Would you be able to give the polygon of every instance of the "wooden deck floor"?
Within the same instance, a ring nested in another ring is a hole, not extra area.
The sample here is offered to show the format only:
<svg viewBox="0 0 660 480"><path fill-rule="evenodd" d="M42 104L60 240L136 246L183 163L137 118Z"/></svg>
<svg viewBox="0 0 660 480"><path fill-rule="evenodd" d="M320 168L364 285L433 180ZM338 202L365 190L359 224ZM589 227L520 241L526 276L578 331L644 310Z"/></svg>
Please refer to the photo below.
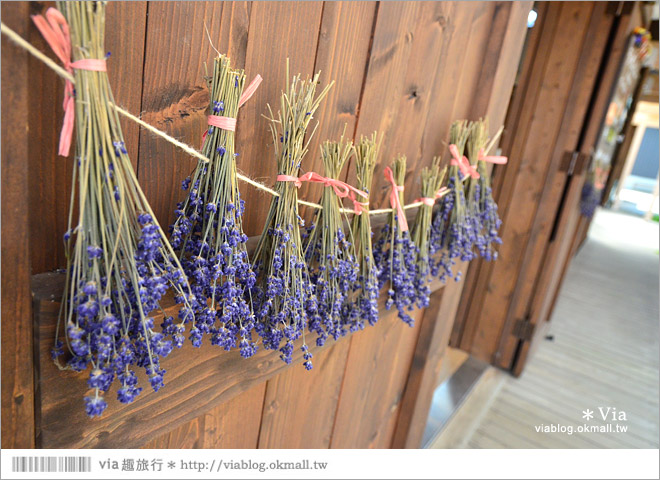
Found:
<svg viewBox="0 0 660 480"><path fill-rule="evenodd" d="M519 379L493 369L484 385L475 387L474 400L468 399L430 448L657 448L659 444L659 325L658 226L633 217L601 210L594 221L587 241L571 264L548 330L554 341L543 340ZM615 429L625 427L627 432L576 432L577 427L586 425ZM535 430L544 426L573 428L575 433L542 433ZM583 419L583 410L593 411L593 419ZM625 413L626 420L619 420L621 412ZM607 416L603 420L599 406Z"/></svg>

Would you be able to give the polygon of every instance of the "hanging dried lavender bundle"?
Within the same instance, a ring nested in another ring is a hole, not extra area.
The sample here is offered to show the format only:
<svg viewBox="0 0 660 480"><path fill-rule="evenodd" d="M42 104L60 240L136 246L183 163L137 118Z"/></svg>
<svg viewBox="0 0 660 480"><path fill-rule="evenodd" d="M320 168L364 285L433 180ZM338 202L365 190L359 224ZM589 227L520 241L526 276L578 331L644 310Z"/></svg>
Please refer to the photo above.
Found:
<svg viewBox="0 0 660 480"><path fill-rule="evenodd" d="M355 242L356 257L359 265L359 274L354 289L353 309L350 315L351 330L362 329L366 320L372 327L378 320L378 305L379 289L378 270L374 259L372 245L372 232L369 211L368 199L364 199L361 203L356 203L358 210L353 217L351 227ZM370 191L380 143L376 140L378 134L374 133L371 138L362 137L356 147L355 163L358 188L368 194Z"/></svg>
<svg viewBox="0 0 660 480"><path fill-rule="evenodd" d="M319 335L316 342L319 346L324 345L329 335L336 340L347 333L347 327L350 323L350 294L358 276L358 265L356 261L354 244L350 228L346 228L348 221L346 214L341 212L341 197L347 196L351 190L342 182L338 178L345 164L355 151L352 142L343 140L343 136L339 142L325 141L321 147L321 155L324 167L325 178L318 176L316 180L325 184L320 203L322 209L316 211L313 225L305 242L305 260L309 266L310 278L315 288L317 307L314 312L309 312L309 329Z"/></svg>
<svg viewBox="0 0 660 480"><path fill-rule="evenodd" d="M389 221L383 228L379 238L374 247L374 257L379 273L379 289L389 282L388 297L386 304L386 310L396 305L400 319L410 326L414 326L414 319L406 312L414 310L417 299L415 288L416 268L416 261L418 254L418 249L412 241L402 205L404 204L403 191L406 169L406 156L399 156L393 163L393 170L386 166L385 173L386 179L391 183L392 187L390 198L390 203L393 209L389 216Z"/></svg>
<svg viewBox="0 0 660 480"><path fill-rule="evenodd" d="M463 154L469 135L470 130L466 121L457 121L452 124L450 131L450 142L449 149L452 156L449 169L448 192L443 198L434 214L430 241L436 250L442 252L437 265L433 267L442 281L453 276L452 268L457 258L463 261L469 261L474 257L473 244L476 238L473 221L468 210L464 190L463 182L467 177L476 173ZM459 281L462 273L458 271L454 280Z"/></svg>
<svg viewBox="0 0 660 480"><path fill-rule="evenodd" d="M473 222L476 235L474 244L481 257L489 261L497 259L497 252L494 246L503 243L498 234L499 228L502 223L498 215L498 207L492 196L492 191L490 183L490 177L486 163L493 163L502 164L506 163L506 157L496 156L486 156L489 141L488 136L488 120L480 120L471 124L469 138L467 144L468 157L471 164L476 164L477 175L471 175L468 187L468 211Z"/></svg>
<svg viewBox="0 0 660 480"><path fill-rule="evenodd" d="M229 350L236 347L238 337L241 355L247 359L257 350L250 334L254 326L254 317L248 293L256 279L249 261L246 247L247 237L243 232L242 221L244 202L240 197L237 180L234 126L245 84L244 70L230 69L230 59L223 55L215 59L213 75L209 80L210 106L209 126L201 151L210 161L199 161L193 173L183 181L183 190L190 190L184 201L177 205L176 219L171 228L171 241L190 280L193 293L198 300L196 312L197 326L191 329L190 338L194 346L201 346L203 334L211 334L211 343Z"/></svg>
<svg viewBox="0 0 660 480"><path fill-rule="evenodd" d="M436 200L441 193L441 188L446 172L446 168L441 170L439 166L440 158L436 157L430 167L423 168L421 172L422 189L421 189L422 197L417 200L423 203L418 210L413 225L411 236L414 243L418 249L415 283L415 287L417 294L417 304L421 307L427 307L431 293L428 282L434 275L433 267L434 263L434 256L437 252L436 246L430 241L431 233L433 210Z"/></svg>
<svg viewBox="0 0 660 480"><path fill-rule="evenodd" d="M272 133L278 170L276 189L279 196L273 198L265 226L254 256L254 268L257 273L257 282L253 291L256 319L255 329L262 339L264 349L280 349L282 361L288 363L292 362L293 341L303 335L304 366L311 370L311 355L304 340L304 330L308 322L307 312L315 312L316 300L303 253L299 224L303 222L298 212L297 177L312 134L305 139L307 128L316 110L332 84L328 85L317 97L316 88L320 74L316 74L313 79L301 80L299 75L295 76L281 97L281 105L276 119L270 110L270 127ZM283 339L286 344L280 348ZM287 62L287 80L289 75Z"/></svg>
<svg viewBox="0 0 660 480"><path fill-rule="evenodd" d="M103 44L105 11L105 2L57 2L70 27L73 59L75 63L75 106L76 156L74 175L78 185L78 201L72 196L69 217L69 229L65 235L67 273L53 356L59 367L80 371L91 367L88 385L93 392L84 398L88 416L101 415L107 406L103 396L116 378L121 385L117 393L119 401L130 404L140 392L134 366L145 368L152 388L156 391L163 386L163 373L159 360L171 352L174 343L156 329L150 312L160 310L160 300L170 286L174 289L176 302L183 303L177 323L171 321L164 332L174 336L177 345L185 323L193 320L192 297L185 276L138 183L126 150L118 116L107 106L114 102L104 66L93 71L85 67L104 58ZM58 336L62 329L71 356L63 367L60 358L64 356L64 346ZM59 25L65 19L52 8L47 14L49 21L56 19ZM41 16L34 20L42 31L49 28Z"/></svg>

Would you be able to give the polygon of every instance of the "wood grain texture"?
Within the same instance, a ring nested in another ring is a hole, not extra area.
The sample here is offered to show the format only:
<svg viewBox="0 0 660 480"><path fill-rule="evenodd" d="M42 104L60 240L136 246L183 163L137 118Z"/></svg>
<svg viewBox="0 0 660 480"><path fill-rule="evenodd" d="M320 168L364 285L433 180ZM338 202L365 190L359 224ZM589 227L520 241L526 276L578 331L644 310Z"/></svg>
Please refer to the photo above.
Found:
<svg viewBox="0 0 660 480"><path fill-rule="evenodd" d="M231 15L223 17L224 5L231 5L226 2L155 2L149 4L143 85L142 120L191 145L198 145L205 129L209 95L203 75L212 70L213 59L216 55L201 25L206 24L212 42L231 37L230 32L246 26L245 15ZM144 131L140 137L140 159L137 176L159 222L164 228L173 223L175 204L182 199L181 182L193 169L197 161L172 145ZM237 51L232 59L239 63L243 60L244 52Z"/></svg>
<svg viewBox="0 0 660 480"><path fill-rule="evenodd" d="M30 249L33 274L64 267L66 263L62 238L66 229L71 189L73 147L70 157L66 159L57 155L59 137L63 113L61 103L63 92L63 82L49 69L31 56L28 62L28 75L23 80L30 79L29 100L32 108L28 108L31 131L38 132L39 141L30 143L28 164L31 172L29 187L29 206L34 212L30 221ZM142 75L146 18L146 2L130 2L110 2L107 7L105 48L113 54L108 61L108 77L117 103L132 112L140 112L142 89ZM138 126L122 119L121 124L133 165L137 165ZM30 42L53 59L57 60L35 26L31 24L25 36ZM31 14L42 13L54 2L29 2Z"/></svg>
<svg viewBox="0 0 660 480"><path fill-rule="evenodd" d="M2 288L1 326L2 378L1 413L2 417L1 440L3 448L33 448L35 444L35 425L31 312L29 283L30 273L29 226L26 208L28 185L28 169L27 158L30 132L27 113L29 109L27 54L12 44L3 35L2 42L2 158L1 162L2 192L2 226L1 230ZM29 27L28 4L22 3L3 3L1 7L2 21L20 35L25 36Z"/></svg>
<svg viewBox="0 0 660 480"><path fill-rule="evenodd" d="M540 325L548 319L570 257L570 253L579 217L580 196L584 180L584 172L579 172L568 178L561 172L557 172L554 182L546 185L532 231L530 245L521 266L521 277L536 281L520 282L513 296L509 319L514 319L529 313L531 324ZM626 50L629 28L627 15L622 16L616 23L611 15L606 15L606 5L597 3L594 7L590 23L585 35L585 43L575 76L575 82L557 141L554 157L562 156L561 145L566 145L568 150L576 150L588 156L593 150L616 80L616 73ZM512 362L516 342L511 337L502 339L500 360L503 366ZM514 374L520 374L530 351L530 345L525 342L517 355L513 370ZM607 48L607 35L615 28L612 44ZM554 237L550 236L554 227Z"/></svg>
<svg viewBox="0 0 660 480"><path fill-rule="evenodd" d="M264 401L266 383L264 382L209 410L198 418L177 427L165 434L148 442L143 448L159 449L164 448L178 449L187 448L197 448L218 449L222 448L243 449L256 449L259 436L261 413Z"/></svg>
<svg viewBox="0 0 660 480"><path fill-rule="evenodd" d="M503 223L500 234L503 240L498 261L491 264L489 280L482 308L470 317L477 319L479 327L475 332L470 351L476 356L486 361L493 360L518 277L518 273L544 186L538 179L554 175L557 167L552 168L553 152L581 51L573 47L574 36L581 32L580 38L584 38L593 5L588 3L550 4L546 16L542 37L536 55L528 57L539 59L542 64L536 72L532 70L530 81L535 86L529 91L534 92L528 99L531 103L526 107L531 121L520 124L526 126L526 130L519 129L516 136L517 145L505 154L516 160L507 164L507 174L513 176L510 201L500 213ZM571 32L570 40L561 32ZM513 205L526 205L524 209Z"/></svg>
<svg viewBox="0 0 660 480"><path fill-rule="evenodd" d="M405 384L412 360L422 317L422 311L416 311L411 314L416 323L416 327L412 328L400 321L395 312L382 314L376 327L362 331L352 337L331 443L331 448L390 448Z"/></svg>
<svg viewBox="0 0 660 480"><path fill-rule="evenodd" d="M531 227L529 240L519 268L519 280L513 293L504 329L509 330L515 319L522 318L530 312L532 303L536 297L543 297L548 293L544 281L545 267L552 269L556 261L563 266L564 260L554 257L551 234L557 217L561 208L576 212L579 208L579 193L565 192L565 185L570 181L567 173L560 170L558 166L567 151L580 151L586 154L590 154L591 146L579 144L583 125L600 122L605 111L589 112L589 107L592 96L603 90L609 90L610 85L597 84L597 74L603 58L607 37L613 21L612 17L605 14L606 4L596 3L591 13L589 22L584 31L581 53L574 76L573 82L550 159L549 174L539 200L539 205ZM499 365L510 366L518 341L511 335L504 334L498 347ZM574 178L571 187L574 191L578 182L581 188L584 177ZM561 240L564 232L559 228L555 233L555 238ZM530 315L531 323L539 323L534 315Z"/></svg>
<svg viewBox="0 0 660 480"><path fill-rule="evenodd" d="M313 360L313 370L308 372L301 368L289 369L268 381L266 390L259 442L259 448L328 448L330 444L350 342L338 343L319 353Z"/></svg>
<svg viewBox="0 0 660 480"><path fill-rule="evenodd" d="M462 285L456 282L450 282L446 287L435 292L431 297L429 306L425 311L407 380L401 403L396 427L392 441L392 448L420 448L433 396L443 364L443 360L448 344L450 334L462 292Z"/></svg>
<svg viewBox="0 0 660 480"><path fill-rule="evenodd" d="M506 35L501 35L502 12L507 10L506 6L499 6L492 27L496 40L500 38L502 53L498 55L499 61L494 72L485 69L479 84L481 95L476 97L472 109L472 118L484 115L484 108L489 116L491 129L495 129L504 124L509 108L513 113L520 111L520 103L526 96L520 90L529 74L531 62L525 62L519 66L524 46L529 51L535 51L540 37L540 29L533 29L526 35L521 25L525 23L531 4L517 1L509 11L509 25L519 28L505 28ZM480 259L475 259L471 263L464 280L464 291L456 316L449 344L457 348L462 348L469 351L477 323L473 314L481 308L492 265ZM506 210L507 204L498 198L498 188L502 183L502 178L515 180L517 159L511 157L508 164L503 168L494 167L490 173L494 196L497 200L500 212ZM510 139L512 133L516 131L515 121L507 118L507 128L502 135L505 140ZM536 7L538 14L544 17L548 4L541 2ZM512 96L498 95L500 89L508 86L513 90ZM486 56L486 62L490 64L491 54ZM501 145L507 150L504 140Z"/></svg>
<svg viewBox="0 0 660 480"><path fill-rule="evenodd" d="M338 141L345 127L345 137L349 140L353 139L358 115L364 78L371 45L371 36L376 16L377 2L357 2L325 2L318 40L314 71L320 71L325 82L335 80L335 85L314 115L319 124L309 146L309 151L304 169L325 175L320 155L320 145L326 140ZM299 190L299 197L317 202L324 187L319 184L305 182ZM308 218L312 215L310 209L305 209ZM348 168L346 168L342 178L347 176Z"/></svg>
<svg viewBox="0 0 660 480"><path fill-rule="evenodd" d="M277 173L268 121L262 116L268 113L266 104L270 104L275 114L279 108L281 93L292 79L286 79L286 62L289 58L290 75L301 74L301 78L312 77L323 8L323 2L254 2L251 10L245 65L249 77L258 73L262 75L264 81L251 100L242 107L236 134L237 150L240 154L238 168L271 187ZM261 234L272 197L249 186L243 186L242 193L247 205L243 224L246 233L251 236ZM303 169L307 169L312 153L303 158ZM323 75L319 88L323 88L331 80Z"/></svg>

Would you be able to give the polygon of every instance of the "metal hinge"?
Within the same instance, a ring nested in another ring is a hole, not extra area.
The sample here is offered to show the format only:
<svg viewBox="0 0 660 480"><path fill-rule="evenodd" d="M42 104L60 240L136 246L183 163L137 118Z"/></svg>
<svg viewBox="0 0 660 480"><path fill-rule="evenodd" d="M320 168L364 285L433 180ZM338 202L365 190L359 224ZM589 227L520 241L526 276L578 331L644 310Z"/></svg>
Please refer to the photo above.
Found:
<svg viewBox="0 0 660 480"><path fill-rule="evenodd" d="M635 2L631 1L609 1L606 8L606 13L611 15L620 16L628 14L632 12Z"/></svg>
<svg viewBox="0 0 660 480"><path fill-rule="evenodd" d="M568 175L578 175L582 173L589 162L590 156L586 154L575 151L566 151L563 156L559 166L559 171L565 172Z"/></svg>
<svg viewBox="0 0 660 480"><path fill-rule="evenodd" d="M521 319L516 320L514 324L512 334L517 338L523 341L531 341L533 337L535 329L535 325L531 322L529 316L527 318Z"/></svg>

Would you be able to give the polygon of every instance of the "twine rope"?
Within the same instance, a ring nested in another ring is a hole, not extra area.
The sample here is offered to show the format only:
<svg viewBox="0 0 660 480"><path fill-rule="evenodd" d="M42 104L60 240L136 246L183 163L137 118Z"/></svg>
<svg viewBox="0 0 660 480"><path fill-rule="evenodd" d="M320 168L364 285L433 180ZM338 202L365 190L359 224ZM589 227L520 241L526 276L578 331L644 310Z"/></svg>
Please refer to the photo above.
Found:
<svg viewBox="0 0 660 480"><path fill-rule="evenodd" d="M70 73L24 39L4 23L0 21L0 31L19 47L25 50L43 63L61 77L75 85L75 79ZM109 106L119 114L132 121L190 155L205 163L210 163L209 159L193 147L182 142L142 120L114 103L109 103ZM255 180L244 174L237 172L237 178L246 183L273 196L279 197L278 193L264 184ZM382 208L384 209L369 210L368 215L375 215L391 213L395 210L391 208ZM297 203L319 210L323 209L322 205L298 199ZM425 204L423 201L416 201L401 207L405 210L415 208ZM349 214L355 213L354 209L341 208L341 212ZM449 192L444 192L439 198Z"/></svg>

